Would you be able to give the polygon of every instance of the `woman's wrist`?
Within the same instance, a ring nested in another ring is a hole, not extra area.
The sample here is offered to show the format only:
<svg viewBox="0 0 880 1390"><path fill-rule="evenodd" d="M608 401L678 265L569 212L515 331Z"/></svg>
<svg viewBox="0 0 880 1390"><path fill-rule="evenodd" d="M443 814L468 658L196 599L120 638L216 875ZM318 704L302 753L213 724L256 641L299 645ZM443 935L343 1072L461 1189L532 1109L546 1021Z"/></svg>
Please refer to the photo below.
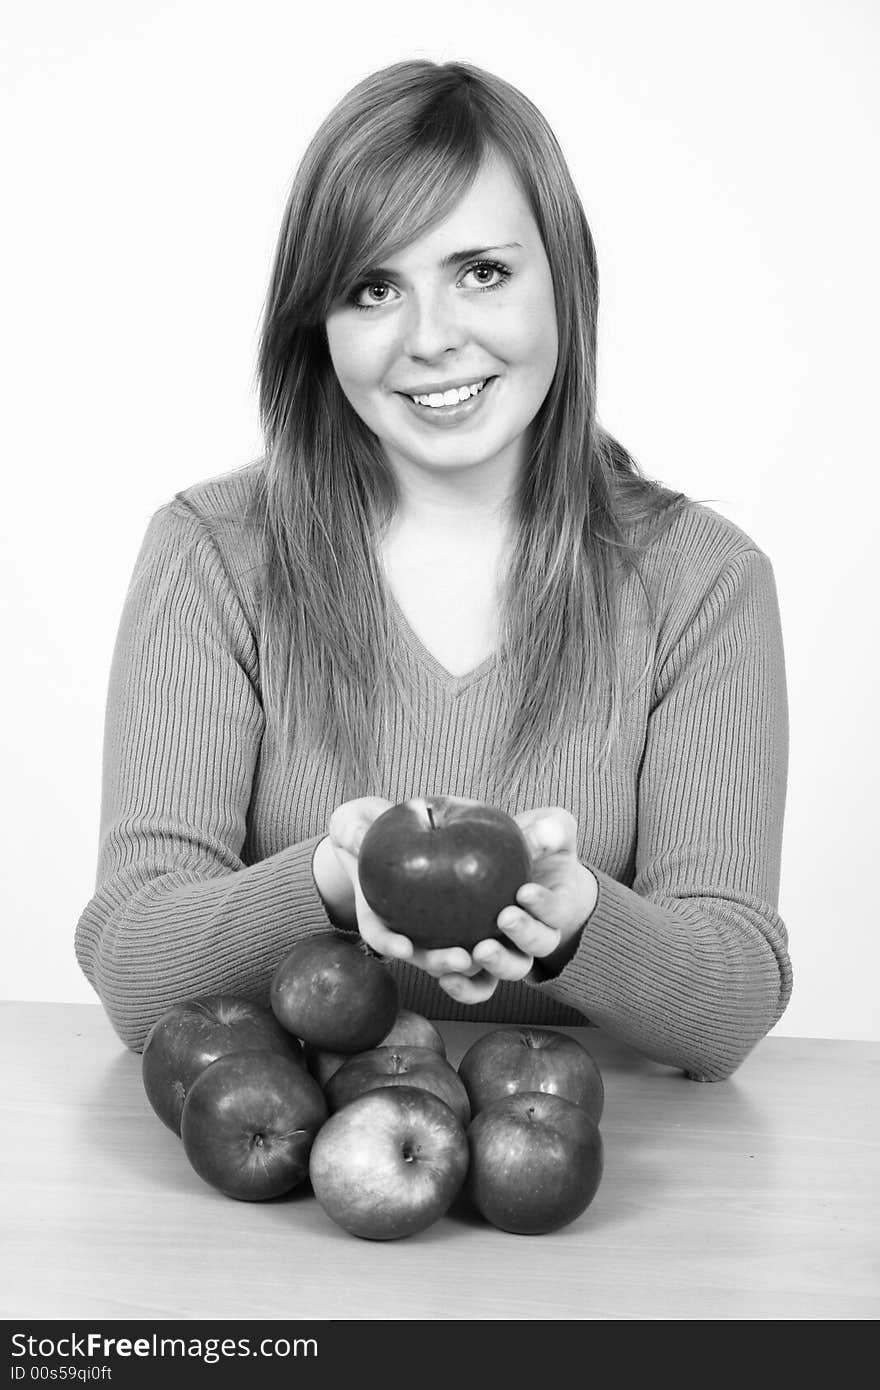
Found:
<svg viewBox="0 0 880 1390"><path fill-rule="evenodd" d="M357 927L356 907L354 889L349 876L341 863L329 835L325 837L317 844L312 861L312 871L316 888L331 922L342 929L353 930Z"/></svg>

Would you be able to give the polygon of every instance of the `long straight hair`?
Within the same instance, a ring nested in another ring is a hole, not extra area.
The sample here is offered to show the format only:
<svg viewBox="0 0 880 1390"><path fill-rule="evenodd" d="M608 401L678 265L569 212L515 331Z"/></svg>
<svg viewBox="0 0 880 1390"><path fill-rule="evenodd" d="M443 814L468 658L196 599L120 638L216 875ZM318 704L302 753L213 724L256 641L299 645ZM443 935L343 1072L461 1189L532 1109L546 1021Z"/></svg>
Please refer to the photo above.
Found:
<svg viewBox="0 0 880 1390"><path fill-rule="evenodd" d="M297 169L283 217L261 327L257 376L266 454L253 514L263 535L266 563L260 632L264 702L288 749L304 740L340 761L351 795L381 794L378 747L405 682L379 558L379 542L397 507L396 482L377 439L358 417L341 390L330 359L324 326L330 310L368 270L442 220L466 192L489 154L502 155L519 179L541 235L554 285L559 347L556 374L530 431L529 452L515 493L513 555L500 599L498 665L507 724L490 775L501 796L513 796L517 785L569 731L588 718L600 728L599 759L606 762L619 735L623 702L616 601L622 577L634 567L651 606L638 563L639 550L690 500L649 480L596 419L597 264L593 237L561 149L541 112L513 85L466 63L398 62L367 77L344 96L318 129Z"/></svg>

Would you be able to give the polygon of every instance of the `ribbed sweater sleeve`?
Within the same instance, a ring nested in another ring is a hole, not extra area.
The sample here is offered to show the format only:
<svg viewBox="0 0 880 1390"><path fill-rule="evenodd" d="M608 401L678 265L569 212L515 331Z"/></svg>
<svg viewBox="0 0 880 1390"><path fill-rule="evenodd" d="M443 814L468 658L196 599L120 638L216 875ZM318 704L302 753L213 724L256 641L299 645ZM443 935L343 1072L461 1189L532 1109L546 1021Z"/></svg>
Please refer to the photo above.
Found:
<svg viewBox="0 0 880 1390"><path fill-rule="evenodd" d="M793 986L786 931L777 910L788 756L788 714L780 619L771 562L760 550L737 553L677 631L667 635L660 651L638 790L638 847L635 879L629 888L593 865L600 892L576 953L558 976L538 987L574 1007L651 1057L683 1068L693 1079L715 1080L729 1075L783 1014Z"/></svg>
<svg viewBox="0 0 880 1390"><path fill-rule="evenodd" d="M153 516L126 597L111 665L105 726L100 843L96 893L79 920L75 954L124 1043L139 1048L150 1025L174 999L210 992L232 992L264 1002L270 974L298 936L329 927L315 889L310 866L318 835L247 867L241 857L253 778L263 733L263 714L258 692L258 658L254 636L214 540L183 502L176 501Z"/></svg>

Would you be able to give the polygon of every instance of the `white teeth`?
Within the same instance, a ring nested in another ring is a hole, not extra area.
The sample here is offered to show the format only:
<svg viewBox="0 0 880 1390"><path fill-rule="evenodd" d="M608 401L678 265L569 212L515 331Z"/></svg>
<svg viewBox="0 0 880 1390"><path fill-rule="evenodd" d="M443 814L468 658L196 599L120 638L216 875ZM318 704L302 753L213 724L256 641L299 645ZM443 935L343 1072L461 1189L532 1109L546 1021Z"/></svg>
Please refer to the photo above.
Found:
<svg viewBox="0 0 880 1390"><path fill-rule="evenodd" d="M479 393L485 385L485 379L475 383L457 388L452 388L444 392L436 392L411 397L414 403L433 408L460 403Z"/></svg>

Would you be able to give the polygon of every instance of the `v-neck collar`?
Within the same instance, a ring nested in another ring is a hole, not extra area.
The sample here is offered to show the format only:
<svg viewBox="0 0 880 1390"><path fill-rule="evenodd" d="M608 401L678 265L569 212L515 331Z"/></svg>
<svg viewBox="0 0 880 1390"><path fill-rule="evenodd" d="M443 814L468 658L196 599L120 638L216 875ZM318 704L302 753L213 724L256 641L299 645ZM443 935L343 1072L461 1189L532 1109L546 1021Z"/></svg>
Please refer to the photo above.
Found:
<svg viewBox="0 0 880 1390"><path fill-rule="evenodd" d="M404 643L421 668L439 685L447 692L453 695L460 694L486 675L494 668L497 658L496 652L492 652L471 670L460 675L453 675L424 644L411 626L390 587L386 586L390 609Z"/></svg>

